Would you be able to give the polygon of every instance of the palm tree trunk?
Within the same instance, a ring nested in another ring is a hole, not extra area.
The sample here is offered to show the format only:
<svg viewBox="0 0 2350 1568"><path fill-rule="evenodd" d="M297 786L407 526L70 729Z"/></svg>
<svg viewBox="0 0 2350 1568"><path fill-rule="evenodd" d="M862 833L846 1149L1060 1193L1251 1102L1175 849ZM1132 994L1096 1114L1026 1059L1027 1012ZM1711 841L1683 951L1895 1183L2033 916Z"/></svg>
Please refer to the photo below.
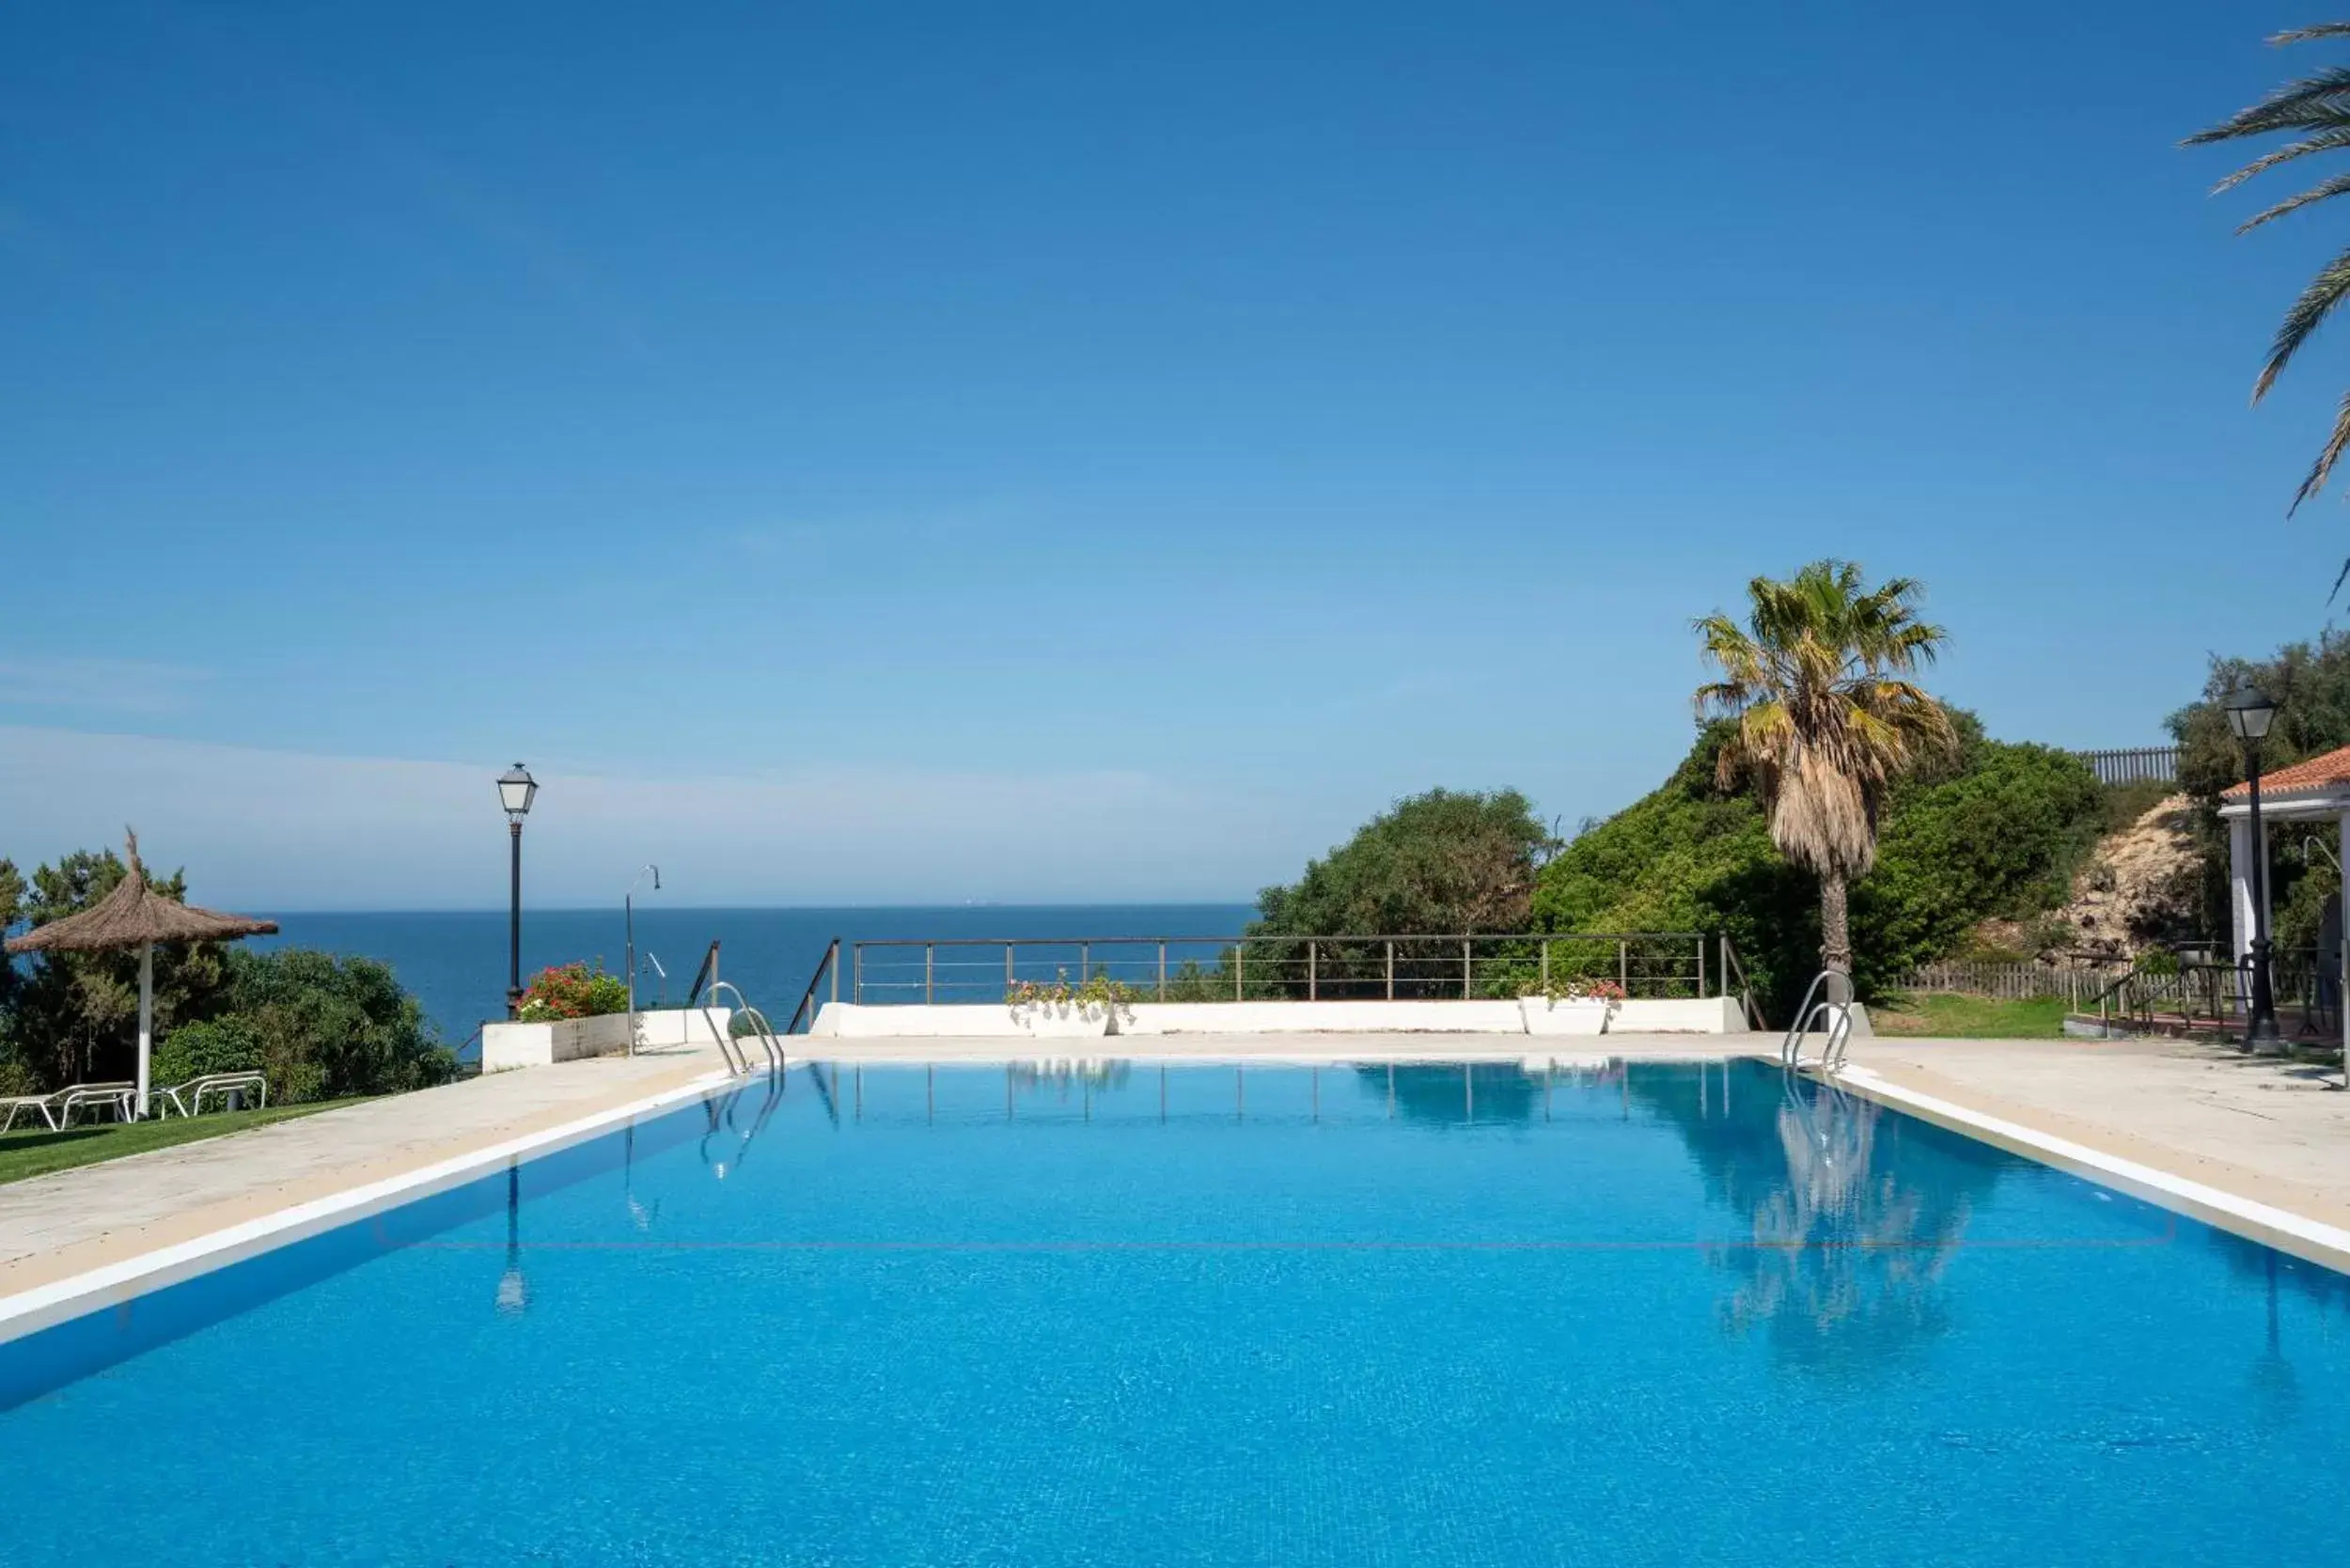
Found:
<svg viewBox="0 0 2350 1568"><path fill-rule="evenodd" d="M1852 954L1848 916L1847 886L1844 874L1840 869L1823 872L1821 883L1822 952L1824 967L1850 974L1852 970Z"/></svg>

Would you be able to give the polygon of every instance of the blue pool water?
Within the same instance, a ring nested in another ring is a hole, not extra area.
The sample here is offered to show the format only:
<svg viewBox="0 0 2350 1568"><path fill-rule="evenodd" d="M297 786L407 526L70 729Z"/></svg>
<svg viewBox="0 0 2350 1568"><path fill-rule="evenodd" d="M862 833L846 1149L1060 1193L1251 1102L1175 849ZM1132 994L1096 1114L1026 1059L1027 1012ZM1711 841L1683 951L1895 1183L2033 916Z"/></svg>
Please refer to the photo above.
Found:
<svg viewBox="0 0 2350 1568"><path fill-rule="evenodd" d="M979 1068L802 1069L0 1350L0 1557L10 1562L1056 1564L2131 1564L2339 1562L2350 1429L2350 1280L1872 1105L1794 1086L1752 1063L1528 1074L1512 1067L1174 1068L1137 1064L1078 1076Z"/></svg>

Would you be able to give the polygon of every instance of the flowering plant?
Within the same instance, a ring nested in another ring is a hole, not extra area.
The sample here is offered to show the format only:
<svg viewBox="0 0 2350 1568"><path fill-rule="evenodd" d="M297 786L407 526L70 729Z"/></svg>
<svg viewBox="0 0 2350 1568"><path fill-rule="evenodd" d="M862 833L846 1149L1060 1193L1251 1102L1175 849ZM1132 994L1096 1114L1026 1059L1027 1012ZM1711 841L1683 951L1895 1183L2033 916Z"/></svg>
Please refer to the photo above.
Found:
<svg viewBox="0 0 2350 1568"><path fill-rule="evenodd" d="M1006 1004L1011 1008L1042 1007L1057 1009L1068 1006L1115 1008L1130 1006L1138 996L1135 989L1104 974L1096 973L1079 986L1071 986L1065 967L1058 971L1057 980L1047 986L1031 980L1017 980L1006 988Z"/></svg>
<svg viewBox="0 0 2350 1568"><path fill-rule="evenodd" d="M1561 1001L1600 1001L1612 1011L1627 998L1625 988L1615 980L1568 978L1550 980L1525 993L1528 996L1543 996L1555 1004Z"/></svg>
<svg viewBox="0 0 2350 1568"><path fill-rule="evenodd" d="M623 979L604 973L600 960L592 969L583 961L545 968L533 977L525 993L518 1017L525 1022L545 1022L584 1018L625 1011L628 1006L628 990Z"/></svg>

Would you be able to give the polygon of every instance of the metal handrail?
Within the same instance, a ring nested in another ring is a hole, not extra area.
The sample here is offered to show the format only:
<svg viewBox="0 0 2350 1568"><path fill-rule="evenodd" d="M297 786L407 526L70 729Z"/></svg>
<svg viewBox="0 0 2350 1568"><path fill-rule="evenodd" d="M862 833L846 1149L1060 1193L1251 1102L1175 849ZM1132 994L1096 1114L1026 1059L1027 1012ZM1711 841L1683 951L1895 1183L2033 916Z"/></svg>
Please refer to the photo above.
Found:
<svg viewBox="0 0 2350 1568"><path fill-rule="evenodd" d="M824 955L813 972L807 985L784 1031L787 1036L801 1032L800 1026L803 1015L807 1015L810 1031L814 1024L813 1010L819 986L829 969L832 979L832 1001L838 1001L838 958L842 939L837 935L830 942Z"/></svg>
<svg viewBox="0 0 2350 1568"><path fill-rule="evenodd" d="M703 956L682 1005L689 1010L697 1005L705 986L716 980L721 940L713 939Z"/></svg>
<svg viewBox="0 0 2350 1568"><path fill-rule="evenodd" d="M1852 996L1850 976L1842 971L1826 967L1814 976L1782 1041L1780 1058L1783 1068L1794 1070L1802 1068L1801 1044L1815 1016L1826 1023L1826 1040L1821 1055L1812 1065L1830 1074L1841 1070L1847 1055L1852 1029ZM1842 997L1837 997L1838 982L1841 982ZM1815 1007L1814 996L1822 996ZM1820 996L1825 985L1827 995Z"/></svg>
<svg viewBox="0 0 2350 1568"><path fill-rule="evenodd" d="M714 1003L721 992L730 994L737 1003L734 1011L751 1020L755 1027L755 1037L760 1040L772 1068L779 1070L785 1065L784 1053L764 1015L749 1003L737 987L728 981L713 980L709 987L711 1001ZM727 1051L730 1060L738 1061L737 1072L745 1074L751 1070L747 1053L736 1048L730 1051L722 1043L722 1051ZM719 1031L722 1041L731 1042L730 1022L728 1029ZM702 1008L703 1016L716 1027L709 1007Z"/></svg>

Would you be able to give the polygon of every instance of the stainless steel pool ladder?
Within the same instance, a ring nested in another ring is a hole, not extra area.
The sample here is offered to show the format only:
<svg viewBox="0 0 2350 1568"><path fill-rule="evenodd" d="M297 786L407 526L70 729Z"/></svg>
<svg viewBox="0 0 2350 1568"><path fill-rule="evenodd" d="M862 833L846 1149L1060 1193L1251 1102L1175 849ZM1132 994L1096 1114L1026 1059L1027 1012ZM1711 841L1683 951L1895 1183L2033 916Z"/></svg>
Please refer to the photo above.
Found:
<svg viewBox="0 0 2350 1568"><path fill-rule="evenodd" d="M1840 969L1823 969L1811 981L1782 1042L1781 1065L1791 1070L1802 1067L1802 1041L1817 1020L1825 1027L1826 1039L1822 1054L1810 1064L1830 1074L1842 1070L1852 1033L1853 987L1849 975Z"/></svg>
<svg viewBox="0 0 2350 1568"><path fill-rule="evenodd" d="M712 1009L722 991L732 996L735 1003L734 1012L751 1022L754 1037L761 1043L770 1069L779 1071L785 1067L784 1052L770 1024L760 1011L748 1003L737 987L727 981L713 980L708 988L708 999L699 1010L711 1027L728 1064L738 1074L747 1074L754 1070L745 1051L731 1034L731 1020L721 1026Z"/></svg>

